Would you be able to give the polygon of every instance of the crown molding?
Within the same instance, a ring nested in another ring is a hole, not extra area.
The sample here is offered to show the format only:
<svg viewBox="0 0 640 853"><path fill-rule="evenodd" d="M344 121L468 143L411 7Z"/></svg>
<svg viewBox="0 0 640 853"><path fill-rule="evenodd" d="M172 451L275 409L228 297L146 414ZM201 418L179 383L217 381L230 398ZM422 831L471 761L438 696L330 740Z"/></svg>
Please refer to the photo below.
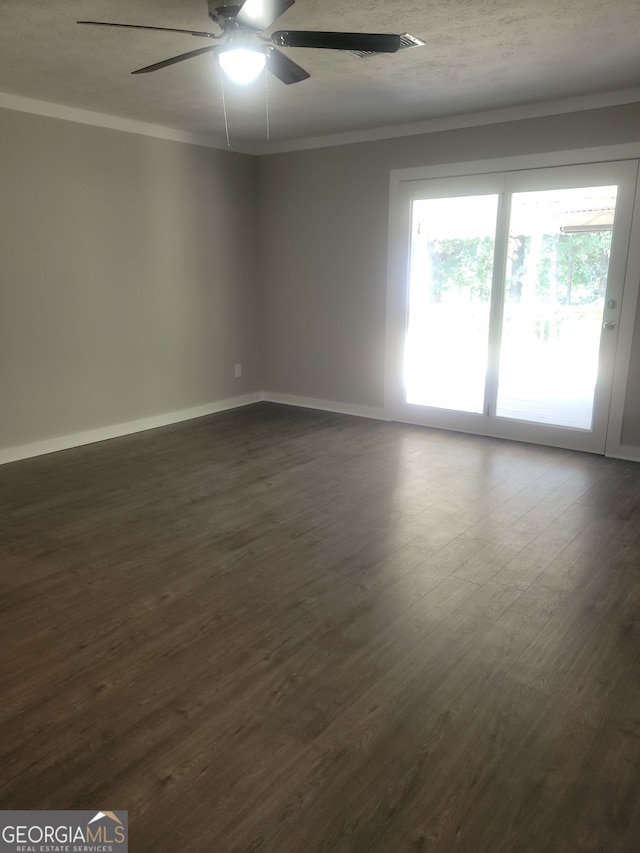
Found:
<svg viewBox="0 0 640 853"><path fill-rule="evenodd" d="M612 92L595 94L429 119L419 122L277 142L244 143L228 145L225 140L144 122L0 92L0 108L28 113L188 144L256 156L284 153L390 139L562 114L640 102L640 87Z"/></svg>
<svg viewBox="0 0 640 853"><path fill-rule="evenodd" d="M254 153L261 155L283 153L390 139L506 122L623 105L640 102L640 87L619 91L579 96L568 98L435 118L408 124L390 126L273 143L258 143Z"/></svg>
<svg viewBox="0 0 640 853"><path fill-rule="evenodd" d="M0 108L22 112L130 133L193 145L252 155L257 153L255 145L234 145L229 149L225 140L125 118L47 102L0 92Z"/></svg>

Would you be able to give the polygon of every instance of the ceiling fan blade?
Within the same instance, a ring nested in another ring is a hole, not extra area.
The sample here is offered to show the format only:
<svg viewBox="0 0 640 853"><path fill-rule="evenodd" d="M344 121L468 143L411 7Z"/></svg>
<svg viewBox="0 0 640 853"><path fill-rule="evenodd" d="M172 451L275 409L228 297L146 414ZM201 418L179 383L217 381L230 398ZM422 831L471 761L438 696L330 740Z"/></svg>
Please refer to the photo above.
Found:
<svg viewBox="0 0 640 853"><path fill-rule="evenodd" d="M287 56L274 48L269 48L266 53L267 57L267 70L284 83L288 85L299 82L310 77L310 74Z"/></svg>
<svg viewBox="0 0 640 853"><path fill-rule="evenodd" d="M198 49L170 58L133 71L131 74L139 74L152 72L200 55L210 52L219 50L218 46L208 46L203 48Z"/></svg>
<svg viewBox="0 0 640 853"><path fill-rule="evenodd" d="M241 8L236 17L236 21L241 27L258 32L268 29L274 22L279 17L294 4L295 0L245 0Z"/></svg>
<svg viewBox="0 0 640 853"><path fill-rule="evenodd" d="M305 31L278 31L273 33L271 39L274 44L285 47L313 48L390 53L398 51L401 45L401 36L394 34L384 34L337 32Z"/></svg>
<svg viewBox="0 0 640 853"><path fill-rule="evenodd" d="M218 39L223 36L203 31L197 31L164 27L115 23L95 21L86 21L77 21L78 24L83 24L97 26L125 28L142 29L147 30L164 31L188 34L193 36L214 39Z"/></svg>

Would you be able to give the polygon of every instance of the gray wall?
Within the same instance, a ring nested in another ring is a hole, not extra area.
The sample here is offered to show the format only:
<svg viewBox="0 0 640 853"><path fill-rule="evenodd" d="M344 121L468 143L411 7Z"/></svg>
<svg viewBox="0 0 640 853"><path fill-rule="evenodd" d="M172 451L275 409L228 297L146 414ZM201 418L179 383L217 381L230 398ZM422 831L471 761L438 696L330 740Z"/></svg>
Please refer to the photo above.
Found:
<svg viewBox="0 0 640 853"><path fill-rule="evenodd" d="M389 173L391 169L640 141L640 104L387 140L255 158L0 109L0 448L7 448L185 409L261 390L378 408L383 406ZM625 414L624 442L640 447L640 337L638 333ZM234 379L233 364L243 363L243 378Z"/></svg>
<svg viewBox="0 0 640 853"><path fill-rule="evenodd" d="M395 169L635 142L640 141L640 103L616 107L374 142L266 156L259 160L261 259L263 275L265 332L265 389L271 392L298 395L376 408L383 407L389 172ZM640 421L631 428L627 419L625 440L640 447ZM640 388L631 386L627 400L630 409L640 406ZM640 354L640 334L634 352Z"/></svg>
<svg viewBox="0 0 640 853"><path fill-rule="evenodd" d="M251 157L0 109L0 449L182 410L262 389L262 342L256 262L256 159ZM234 363L243 363L243 378L234 379Z"/></svg>

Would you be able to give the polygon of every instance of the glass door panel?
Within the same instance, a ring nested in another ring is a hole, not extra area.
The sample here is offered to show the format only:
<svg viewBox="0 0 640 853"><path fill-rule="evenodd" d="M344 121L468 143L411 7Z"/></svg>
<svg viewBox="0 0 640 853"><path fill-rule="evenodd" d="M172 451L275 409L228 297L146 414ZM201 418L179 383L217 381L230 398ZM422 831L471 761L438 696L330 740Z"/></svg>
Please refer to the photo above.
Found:
<svg viewBox="0 0 640 853"><path fill-rule="evenodd" d="M388 399L394 418L407 422L602 453L606 442L638 164L629 161L408 180L398 192L397 214L392 220L390 257Z"/></svg>
<svg viewBox="0 0 640 853"><path fill-rule="evenodd" d="M496 414L500 417L575 429L590 430L592 426L601 337L617 191L616 185L512 193L511 202Z"/></svg>
<svg viewBox="0 0 640 853"><path fill-rule="evenodd" d="M409 278L408 321L405 348L405 402L414 405L472 413L482 413L484 409L496 225L499 194L417 199L412 202Z"/></svg>

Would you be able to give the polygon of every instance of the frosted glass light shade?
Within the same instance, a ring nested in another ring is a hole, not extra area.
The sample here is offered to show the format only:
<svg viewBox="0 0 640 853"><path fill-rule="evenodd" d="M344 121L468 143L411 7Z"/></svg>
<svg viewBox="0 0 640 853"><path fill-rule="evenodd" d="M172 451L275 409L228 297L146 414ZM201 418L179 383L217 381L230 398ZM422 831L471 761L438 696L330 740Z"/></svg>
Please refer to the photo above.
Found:
<svg viewBox="0 0 640 853"><path fill-rule="evenodd" d="M244 48L231 48L220 52L218 56L221 68L234 83L241 84L248 84L257 78L266 65L266 55L260 51Z"/></svg>

